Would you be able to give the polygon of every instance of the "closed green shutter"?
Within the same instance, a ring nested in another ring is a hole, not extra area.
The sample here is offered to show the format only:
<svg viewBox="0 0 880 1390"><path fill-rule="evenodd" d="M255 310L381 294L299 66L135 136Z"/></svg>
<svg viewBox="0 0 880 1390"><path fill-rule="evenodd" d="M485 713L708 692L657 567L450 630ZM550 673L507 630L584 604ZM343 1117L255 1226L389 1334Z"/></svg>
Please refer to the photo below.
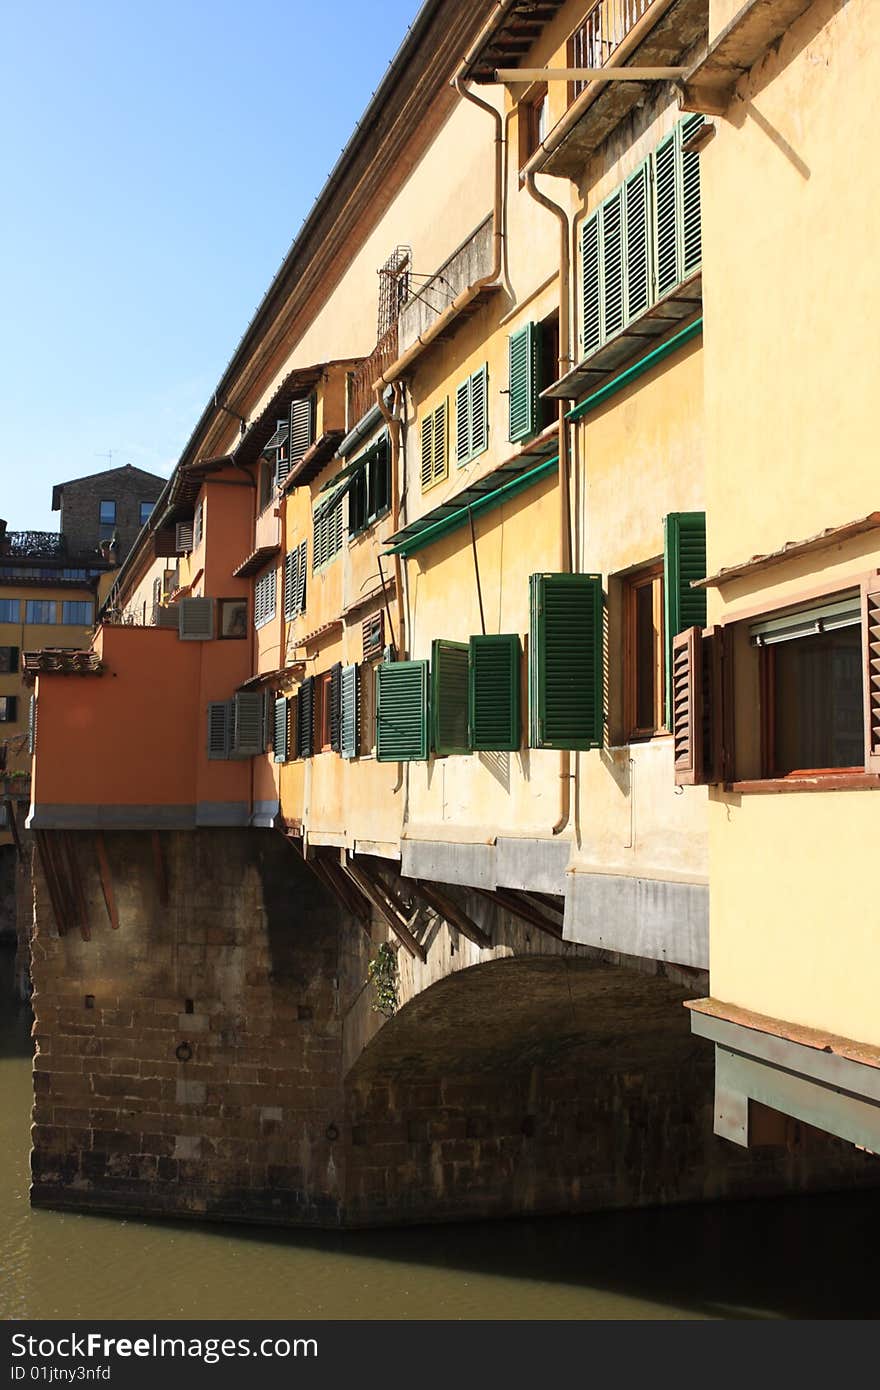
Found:
<svg viewBox="0 0 880 1390"><path fill-rule="evenodd" d="M468 645L441 639L435 639L432 644L431 684L432 743L435 752L442 755L470 752L468 736Z"/></svg>
<svg viewBox="0 0 880 1390"><path fill-rule="evenodd" d="M704 512L669 513L664 520L664 645L666 680L666 705L667 727L671 727L672 701L672 644L675 637L689 627L705 628L707 617L706 590L692 588L690 581L706 577L706 517Z"/></svg>
<svg viewBox="0 0 880 1390"><path fill-rule="evenodd" d="M586 749L601 747L603 740L604 708L604 609L601 576L580 574L539 574L530 576L531 621L530 660L530 746L541 748Z"/></svg>
<svg viewBox="0 0 880 1390"><path fill-rule="evenodd" d="M345 758L353 758L357 756L359 743L359 669L357 663L343 667L341 677L341 755Z"/></svg>
<svg viewBox="0 0 880 1390"><path fill-rule="evenodd" d="M303 456L314 441L315 411L315 398L312 396L305 399L292 401L290 412L290 426L288 442L287 457L284 461L279 463L277 479L279 485L285 480L291 468L300 462Z"/></svg>
<svg viewBox="0 0 880 1390"><path fill-rule="evenodd" d="M274 759L275 763L285 763L288 759L288 720L287 699L283 696L279 696L274 700L273 723L273 737Z"/></svg>
<svg viewBox="0 0 880 1390"><path fill-rule="evenodd" d="M535 432L538 413L538 363L537 359L539 335L537 325L529 323L509 337L509 437L512 443L524 439Z"/></svg>
<svg viewBox="0 0 880 1390"><path fill-rule="evenodd" d="M584 355L591 353L601 344L601 305L599 243L599 216L598 211L584 222L581 236L582 262L582 342Z"/></svg>
<svg viewBox="0 0 880 1390"><path fill-rule="evenodd" d="M470 379L470 457L475 457L488 447L488 367L485 363Z"/></svg>
<svg viewBox="0 0 880 1390"><path fill-rule="evenodd" d="M608 338L624 326L624 298L623 191L620 187L603 205L601 211L601 259L603 302L603 338Z"/></svg>
<svg viewBox="0 0 880 1390"><path fill-rule="evenodd" d="M289 755L291 759L298 759L303 756L300 741L299 696L291 695L288 699L288 723Z"/></svg>
<svg viewBox="0 0 880 1390"><path fill-rule="evenodd" d="M397 761L426 760L428 756L428 695L429 663L425 660L382 663L377 669L377 732L376 753L378 761Z"/></svg>
<svg viewBox="0 0 880 1390"><path fill-rule="evenodd" d="M331 750L338 753L341 751L341 689L342 667L337 661L331 669L330 690L330 708L329 721L330 743Z"/></svg>
<svg viewBox="0 0 880 1390"><path fill-rule="evenodd" d="M625 317L628 324L648 310L652 295L650 243L649 165L646 161L624 184L625 236Z"/></svg>
<svg viewBox="0 0 880 1390"><path fill-rule="evenodd" d="M298 575L297 570L299 550L296 548L286 554L283 567L283 584L284 612L285 620L290 621L296 613L296 598L298 586Z"/></svg>
<svg viewBox="0 0 880 1390"><path fill-rule="evenodd" d="M470 742L474 750L495 751L517 751L521 745L520 684L521 649L519 636L515 634L473 636L470 640L468 696Z"/></svg>
<svg viewBox="0 0 880 1390"><path fill-rule="evenodd" d="M209 760L224 760L230 757L230 745L232 706L231 702L212 702L208 704L207 756Z"/></svg>

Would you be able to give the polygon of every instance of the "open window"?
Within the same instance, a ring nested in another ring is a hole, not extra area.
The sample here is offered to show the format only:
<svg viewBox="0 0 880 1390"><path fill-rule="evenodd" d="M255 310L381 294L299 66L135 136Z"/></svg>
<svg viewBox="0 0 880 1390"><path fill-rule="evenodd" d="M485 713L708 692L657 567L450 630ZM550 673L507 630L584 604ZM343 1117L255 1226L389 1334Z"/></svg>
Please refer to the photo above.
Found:
<svg viewBox="0 0 880 1390"><path fill-rule="evenodd" d="M546 82L534 85L518 103L519 167L523 168L531 156L537 152L549 129L549 114L548 90Z"/></svg>
<svg viewBox="0 0 880 1390"><path fill-rule="evenodd" d="M624 645L624 711L625 733L628 739L646 739L665 731L665 698L663 565L658 563L627 576L623 589Z"/></svg>

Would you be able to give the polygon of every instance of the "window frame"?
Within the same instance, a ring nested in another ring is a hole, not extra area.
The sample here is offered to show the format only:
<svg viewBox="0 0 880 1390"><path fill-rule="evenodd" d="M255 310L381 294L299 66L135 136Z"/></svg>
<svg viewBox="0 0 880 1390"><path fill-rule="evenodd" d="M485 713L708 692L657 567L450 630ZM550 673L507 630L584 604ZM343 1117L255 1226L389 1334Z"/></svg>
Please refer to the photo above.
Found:
<svg viewBox="0 0 880 1390"><path fill-rule="evenodd" d="M84 627L91 627L94 623L95 611L93 602L86 600L61 600L61 625ZM87 608L91 611L89 616L84 622L78 618L74 619L66 617L66 610L74 606Z"/></svg>
<svg viewBox="0 0 880 1390"><path fill-rule="evenodd" d="M237 596L239 597L222 597L217 600L218 606L218 626L216 635L218 640L242 640L248 636L248 610L249 606L247 597ZM232 608L233 606L244 607L244 622L242 631L233 633L224 631L224 613L227 608Z"/></svg>
<svg viewBox="0 0 880 1390"><path fill-rule="evenodd" d="M0 723L7 724L13 724L18 723L18 702L19 698L17 694L5 694L0 696ZM10 702L12 707L12 713L9 712Z"/></svg>
<svg viewBox="0 0 880 1390"><path fill-rule="evenodd" d="M549 90L547 82L538 82L529 87L517 103L518 125L518 167L521 171L530 158L536 153L549 130Z"/></svg>
<svg viewBox="0 0 880 1390"><path fill-rule="evenodd" d="M148 522L156 505L154 501L139 500L139 520L142 529ZM148 509L144 516L144 508Z"/></svg>
<svg viewBox="0 0 880 1390"><path fill-rule="evenodd" d="M314 689L314 753L318 754L332 751L331 732L332 679L333 674L332 669L316 675Z"/></svg>
<svg viewBox="0 0 880 1390"><path fill-rule="evenodd" d="M390 442L386 431L380 438L372 444L356 462L358 466L354 472L347 489L348 499L348 537L350 543L369 529L391 511L391 465ZM353 524L354 498L363 498L363 517L358 524ZM380 489L378 484L380 459L385 477L384 489ZM381 505L376 505L376 494L384 492L385 500Z"/></svg>
<svg viewBox="0 0 880 1390"><path fill-rule="evenodd" d="M0 623L20 625L22 620L21 611L21 600L17 598L0 599L0 605L5 604L10 605L10 617L4 617L0 616ZM14 611L15 616L11 616L12 611Z"/></svg>
<svg viewBox="0 0 880 1390"><path fill-rule="evenodd" d="M25 603L25 614L24 621L26 626L54 626L58 624L57 600L27 599ZM29 611L34 604L44 605L52 610L52 616L48 618L34 618L29 616Z"/></svg>
<svg viewBox="0 0 880 1390"><path fill-rule="evenodd" d="M666 679L664 565L662 559L622 576L623 650L622 670L624 737L625 743L644 742L669 734L666 715ZM650 585L653 591L652 609L655 620L653 661L654 673L654 724L642 727L638 723L638 691L640 668L638 649L638 601L640 591Z"/></svg>
<svg viewBox="0 0 880 1390"><path fill-rule="evenodd" d="M115 499L99 499L99 525L104 525L115 526L117 523L117 503ZM112 508L112 517L106 518L103 514L103 509L106 507Z"/></svg>

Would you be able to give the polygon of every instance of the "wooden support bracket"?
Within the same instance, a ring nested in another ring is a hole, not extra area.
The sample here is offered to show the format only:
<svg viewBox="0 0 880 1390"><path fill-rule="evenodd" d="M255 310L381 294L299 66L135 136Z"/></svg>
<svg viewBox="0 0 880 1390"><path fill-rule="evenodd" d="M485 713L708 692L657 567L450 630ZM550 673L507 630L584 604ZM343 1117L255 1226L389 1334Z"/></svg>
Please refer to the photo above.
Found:
<svg viewBox="0 0 880 1390"><path fill-rule="evenodd" d="M98 830L95 837L102 889L111 929L118 930L119 926L118 910L116 905L112 879L103 832Z"/></svg>
<svg viewBox="0 0 880 1390"><path fill-rule="evenodd" d="M428 884L421 880L413 880L414 889L427 905L439 914L446 922L455 927L468 939L481 949L492 949L493 943L490 936L480 927L451 899L433 884Z"/></svg>
<svg viewBox="0 0 880 1390"><path fill-rule="evenodd" d="M358 888L374 905L386 921L402 945L412 957L420 959L423 963L427 961L427 953L424 947L413 934L402 911L402 906L385 884L379 885L362 866L355 864L350 858L341 866Z"/></svg>
<svg viewBox="0 0 880 1390"><path fill-rule="evenodd" d="M5 802L7 810L7 819L16 850L18 861L21 862L24 857L23 847L16 814L15 803L11 797L6 797Z"/></svg>
<svg viewBox="0 0 880 1390"><path fill-rule="evenodd" d="M476 887L474 890L498 906L559 941L563 940L561 927L542 915L534 905L521 898L517 891L498 888L492 890Z"/></svg>

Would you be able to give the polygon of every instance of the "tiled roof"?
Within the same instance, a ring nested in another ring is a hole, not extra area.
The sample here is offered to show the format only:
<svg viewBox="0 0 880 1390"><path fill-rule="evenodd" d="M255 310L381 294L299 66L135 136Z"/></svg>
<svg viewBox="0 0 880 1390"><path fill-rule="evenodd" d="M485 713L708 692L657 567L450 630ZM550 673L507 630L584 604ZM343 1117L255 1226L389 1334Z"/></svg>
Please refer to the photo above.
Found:
<svg viewBox="0 0 880 1390"><path fill-rule="evenodd" d="M45 648L36 651L24 652L22 658L22 666L25 678L33 679L39 673L69 675L102 675L104 670L103 664L95 652L50 648Z"/></svg>

